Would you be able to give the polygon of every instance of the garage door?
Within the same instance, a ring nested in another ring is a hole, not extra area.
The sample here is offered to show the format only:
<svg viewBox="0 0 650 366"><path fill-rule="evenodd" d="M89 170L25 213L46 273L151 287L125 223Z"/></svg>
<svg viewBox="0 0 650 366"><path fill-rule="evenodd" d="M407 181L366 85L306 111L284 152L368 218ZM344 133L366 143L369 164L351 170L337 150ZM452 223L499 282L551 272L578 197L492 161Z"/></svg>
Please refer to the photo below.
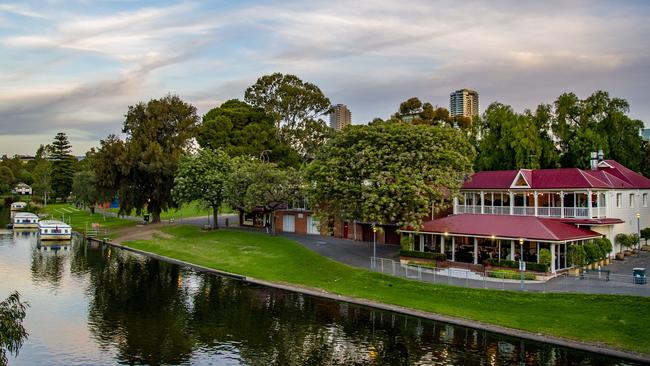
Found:
<svg viewBox="0 0 650 366"><path fill-rule="evenodd" d="M286 232L295 232L295 216L293 215L284 215L283 218L283 231Z"/></svg>
<svg viewBox="0 0 650 366"><path fill-rule="evenodd" d="M307 222L307 226L308 234L320 234L319 225L319 220L310 216L309 215Z"/></svg>

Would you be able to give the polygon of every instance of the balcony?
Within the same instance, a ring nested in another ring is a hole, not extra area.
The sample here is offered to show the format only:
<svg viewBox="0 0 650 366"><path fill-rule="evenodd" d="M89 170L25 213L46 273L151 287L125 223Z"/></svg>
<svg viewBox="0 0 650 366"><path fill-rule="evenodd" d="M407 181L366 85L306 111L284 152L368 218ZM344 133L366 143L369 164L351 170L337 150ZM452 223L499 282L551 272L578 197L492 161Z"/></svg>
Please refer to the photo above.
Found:
<svg viewBox="0 0 650 366"><path fill-rule="evenodd" d="M537 216L542 217L587 218L606 218L606 207L593 207L591 211L591 217L589 215L589 208L585 207L537 207ZM510 206L484 206L482 211L480 205L456 205L456 214L481 214L510 215ZM525 216L535 216L535 207L530 207L512 206L512 215Z"/></svg>

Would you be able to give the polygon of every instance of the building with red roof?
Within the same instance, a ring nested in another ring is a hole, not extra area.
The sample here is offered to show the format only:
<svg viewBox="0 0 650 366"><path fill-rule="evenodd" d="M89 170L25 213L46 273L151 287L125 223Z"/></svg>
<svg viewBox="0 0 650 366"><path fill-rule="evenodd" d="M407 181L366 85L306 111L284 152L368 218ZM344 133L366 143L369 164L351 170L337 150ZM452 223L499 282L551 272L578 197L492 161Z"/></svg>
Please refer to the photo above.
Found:
<svg viewBox="0 0 650 366"><path fill-rule="evenodd" d="M538 261L540 250L546 248L552 253L552 272L568 267L567 258L568 245L575 243L581 244L599 237L608 237L614 245L614 253L621 249L614 239L618 233L637 233L640 228L650 227L650 209L647 204L650 191L650 180L615 161L602 159L592 162L592 168L588 170L573 168L551 169L529 169L477 172L466 180L454 201L453 215L425 222L420 230L405 230L401 232L414 237L414 250L446 253L449 260L478 264L486 258L507 259L513 260L522 257L527 261Z"/></svg>

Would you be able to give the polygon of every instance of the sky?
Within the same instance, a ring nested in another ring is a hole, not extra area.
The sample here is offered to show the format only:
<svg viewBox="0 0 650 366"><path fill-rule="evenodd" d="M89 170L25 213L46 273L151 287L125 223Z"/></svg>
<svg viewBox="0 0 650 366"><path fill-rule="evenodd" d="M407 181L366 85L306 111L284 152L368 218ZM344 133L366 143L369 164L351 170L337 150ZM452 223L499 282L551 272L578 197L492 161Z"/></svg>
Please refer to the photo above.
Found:
<svg viewBox="0 0 650 366"><path fill-rule="evenodd" d="M243 98L244 91L261 76L275 72L293 74L318 86L333 103L348 104L354 124L366 123L376 117L387 118L398 109L399 103L413 96L447 108L451 91L467 87L479 91L481 111L496 100L520 111L554 101L561 93L572 91L583 99L598 89L629 101L631 117L650 123L650 1L470 1L208 1L111 1L65 0L0 2L0 154L33 154L40 144L50 143L57 131L68 133L76 155L81 155L109 134L120 132L128 106L172 93L197 107L200 116L228 99Z"/></svg>

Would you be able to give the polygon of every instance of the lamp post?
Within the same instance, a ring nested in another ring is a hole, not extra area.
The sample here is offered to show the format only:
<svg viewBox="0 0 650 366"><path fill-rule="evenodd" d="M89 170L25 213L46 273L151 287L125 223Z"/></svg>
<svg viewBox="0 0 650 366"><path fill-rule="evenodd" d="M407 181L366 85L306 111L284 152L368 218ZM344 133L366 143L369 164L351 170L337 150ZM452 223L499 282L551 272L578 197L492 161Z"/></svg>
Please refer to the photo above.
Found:
<svg viewBox="0 0 650 366"><path fill-rule="evenodd" d="M637 256L640 256L640 217L640 213L638 212L636 213L637 223L637 233L638 237L637 250Z"/></svg>
<svg viewBox="0 0 650 366"><path fill-rule="evenodd" d="M520 249L519 267L520 273L520 286L521 290L524 290L524 276L523 247L524 240L525 239L521 238L519 239Z"/></svg>
<svg viewBox="0 0 650 366"><path fill-rule="evenodd" d="M372 224L373 236L373 270L376 266L376 236L377 228L375 224L375 223Z"/></svg>

